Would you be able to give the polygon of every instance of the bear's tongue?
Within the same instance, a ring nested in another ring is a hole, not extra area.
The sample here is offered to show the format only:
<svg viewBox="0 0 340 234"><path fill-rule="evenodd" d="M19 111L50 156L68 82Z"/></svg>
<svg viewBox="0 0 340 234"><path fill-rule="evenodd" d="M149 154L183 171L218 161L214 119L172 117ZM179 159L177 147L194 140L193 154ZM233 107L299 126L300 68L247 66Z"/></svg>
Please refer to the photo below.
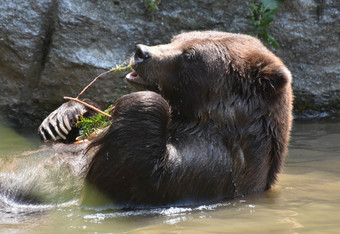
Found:
<svg viewBox="0 0 340 234"><path fill-rule="evenodd" d="M126 79L131 82L134 83L141 84L145 84L145 81L134 71L126 75Z"/></svg>

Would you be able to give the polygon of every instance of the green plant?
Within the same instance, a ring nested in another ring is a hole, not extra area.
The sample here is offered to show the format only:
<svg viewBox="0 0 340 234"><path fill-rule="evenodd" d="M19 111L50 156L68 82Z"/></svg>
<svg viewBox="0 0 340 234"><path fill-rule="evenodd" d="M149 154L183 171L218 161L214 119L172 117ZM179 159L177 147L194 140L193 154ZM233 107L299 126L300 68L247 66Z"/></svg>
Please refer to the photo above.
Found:
<svg viewBox="0 0 340 234"><path fill-rule="evenodd" d="M144 0L144 3L147 10L152 14L153 14L159 9L158 6L160 4L161 0Z"/></svg>
<svg viewBox="0 0 340 234"><path fill-rule="evenodd" d="M115 73L117 72L121 72L132 71L131 65L128 64L128 61L124 61L122 64L118 65L117 64L115 68L111 68L110 71L111 72Z"/></svg>
<svg viewBox="0 0 340 234"><path fill-rule="evenodd" d="M89 137L92 133L96 132L96 133L100 132L105 128L111 124L110 118L102 114L99 113L89 118L82 117L78 120L77 125L77 127L81 129L80 130L81 139L85 139ZM104 112L108 114L112 108L111 104Z"/></svg>
<svg viewBox="0 0 340 234"><path fill-rule="evenodd" d="M78 94L76 98L68 97L63 98L67 100L72 100L78 102L95 111L99 113L89 118L81 117L77 123L77 127L80 128L80 137L78 138L83 140L89 137L93 133L100 133L103 129L111 124L110 119L110 115L109 113L112 108L112 105L107 108L104 112L97 108L79 99L79 98L96 80L102 76L111 72L115 73L120 72L132 71L131 67L126 60L122 64L118 65L114 68L102 73L96 77Z"/></svg>
<svg viewBox="0 0 340 234"><path fill-rule="evenodd" d="M251 18L251 22L254 29L254 36L255 36L262 39L267 43L274 47L275 48L280 48L280 47L277 41L269 34L269 30L268 28L269 24L273 21L278 10L278 8L282 0L262 0L261 3L254 2L250 4L249 13Z"/></svg>

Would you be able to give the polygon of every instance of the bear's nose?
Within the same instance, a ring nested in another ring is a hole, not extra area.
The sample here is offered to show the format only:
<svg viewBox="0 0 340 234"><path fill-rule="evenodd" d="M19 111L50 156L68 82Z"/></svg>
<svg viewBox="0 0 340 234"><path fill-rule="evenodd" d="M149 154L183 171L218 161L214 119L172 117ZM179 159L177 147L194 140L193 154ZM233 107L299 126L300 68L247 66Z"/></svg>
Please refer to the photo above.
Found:
<svg viewBox="0 0 340 234"><path fill-rule="evenodd" d="M148 50L148 47L144 45L140 44L139 44L135 46L137 47L136 48L134 58L135 63L147 62L148 61L151 59L151 56Z"/></svg>

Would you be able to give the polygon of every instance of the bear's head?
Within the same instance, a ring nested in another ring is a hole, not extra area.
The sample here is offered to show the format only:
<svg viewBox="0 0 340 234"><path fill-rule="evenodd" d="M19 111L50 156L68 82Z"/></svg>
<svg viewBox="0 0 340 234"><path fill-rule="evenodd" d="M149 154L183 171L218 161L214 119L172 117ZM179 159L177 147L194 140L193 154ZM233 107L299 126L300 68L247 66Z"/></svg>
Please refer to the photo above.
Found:
<svg viewBox="0 0 340 234"><path fill-rule="evenodd" d="M131 60L131 64L134 71L127 75L126 79L130 84L138 89L145 89L154 91L161 94L170 104L175 118L182 118L191 120L205 121L218 118L222 123L228 112L233 112L233 118L238 118L237 114L241 116L271 105L277 106L292 94L290 90L291 75L280 59L263 46L258 39L245 35L211 31L205 32L193 32L183 33L173 38L171 43L154 46L137 45L135 53Z"/></svg>

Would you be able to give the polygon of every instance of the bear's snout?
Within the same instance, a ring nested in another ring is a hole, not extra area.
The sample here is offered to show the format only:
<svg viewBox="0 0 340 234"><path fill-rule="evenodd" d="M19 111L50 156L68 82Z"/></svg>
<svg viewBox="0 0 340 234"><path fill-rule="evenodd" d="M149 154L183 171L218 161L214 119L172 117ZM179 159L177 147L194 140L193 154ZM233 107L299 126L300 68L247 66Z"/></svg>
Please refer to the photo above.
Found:
<svg viewBox="0 0 340 234"><path fill-rule="evenodd" d="M136 47L134 58L134 60L135 64L136 64L149 61L151 60L151 56L149 51L148 46L146 46L141 44L137 44Z"/></svg>

